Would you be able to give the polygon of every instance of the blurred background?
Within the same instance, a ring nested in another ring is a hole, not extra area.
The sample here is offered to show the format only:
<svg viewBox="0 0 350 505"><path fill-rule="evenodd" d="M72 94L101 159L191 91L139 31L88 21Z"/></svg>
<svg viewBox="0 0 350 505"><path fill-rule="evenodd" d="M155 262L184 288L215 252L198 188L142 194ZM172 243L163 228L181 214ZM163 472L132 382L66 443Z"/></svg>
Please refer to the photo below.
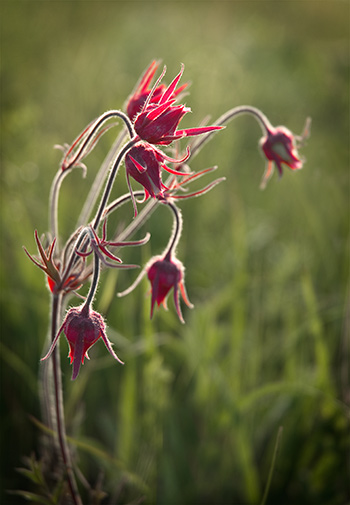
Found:
<svg viewBox="0 0 350 505"><path fill-rule="evenodd" d="M32 453L39 458L39 430L29 417L41 418L37 379L49 321L50 297L42 274L25 256L22 245L35 254L34 229L43 234L48 228L48 195L61 155L52 145L70 143L91 120L108 109L121 108L142 72L154 58L167 64L166 83L185 65L183 82L191 81L190 94L184 99L193 112L184 119L182 126L195 126L208 114L212 121L236 105L250 104L263 110L274 125L283 124L300 135L307 115L312 117L311 137L301 153L307 159L303 170L295 173L286 169L280 181L276 173L263 192L258 187L266 165L257 145L262 131L252 117L239 117L202 149L190 165L194 171L218 164L217 174L227 179L206 196L181 203L185 227L177 255L186 267L186 285L194 310L184 309L185 326L178 321L171 299L168 312L160 309L149 322L150 301L146 279L130 296L119 300L114 293L132 283L135 272L105 272L95 306L107 319L109 336L126 366L118 366L100 343L94 347L76 382L72 383L65 338L60 340L68 433L76 440L78 466L94 488L100 481L108 496L102 503L209 504L343 505L349 502L349 314L348 310L349 202L349 3L344 1L258 2L153 1L1 2L2 46L1 91L2 166L1 171L1 498L3 504L26 503L6 490L32 489L32 484L16 471ZM60 203L60 226L62 239L72 232L85 194L118 129L112 129L87 161L88 175L84 180L79 169L64 181ZM160 208L144 228L152 232L152 243L136 251L123 250L123 260L144 263L154 254L160 254L167 243L172 224L167 209ZM125 177L120 173L114 189L115 196L125 190ZM132 217L131 207L125 209L125 222ZM267 500L263 496L272 474Z"/></svg>

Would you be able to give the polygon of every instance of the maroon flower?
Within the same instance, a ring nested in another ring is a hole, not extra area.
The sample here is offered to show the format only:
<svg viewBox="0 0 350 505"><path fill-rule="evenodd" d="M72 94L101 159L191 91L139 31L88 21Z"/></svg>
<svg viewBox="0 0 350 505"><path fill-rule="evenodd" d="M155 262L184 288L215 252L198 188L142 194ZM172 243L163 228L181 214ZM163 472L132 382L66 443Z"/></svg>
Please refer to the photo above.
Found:
<svg viewBox="0 0 350 505"><path fill-rule="evenodd" d="M267 135L261 139L260 144L265 155L268 161L268 164L261 184L261 188L265 187L266 183L273 173L273 162L275 163L281 177L282 174L282 163L288 166L293 170L297 170L302 168L303 164L302 160L299 157L296 143L299 138L294 136L288 129L282 126L277 126L279 127L269 129Z"/></svg>
<svg viewBox="0 0 350 505"><path fill-rule="evenodd" d="M132 121L141 110L148 96L152 92L152 96L149 103L157 103L163 94L166 88L166 84L161 84L155 87L153 90L149 87L153 79L155 73L159 65L156 61L153 61L141 78L135 89L129 98L126 106L127 114ZM186 87L188 83L186 83L172 93L174 97L180 94Z"/></svg>
<svg viewBox="0 0 350 505"><path fill-rule="evenodd" d="M219 126L211 126L194 128L190 128L182 130L176 130L179 123L185 114L191 111L191 109L182 105L174 105L175 98L179 90L175 91L183 72L184 68L183 65L180 72L160 96L155 97L155 93L159 88L158 84L164 75L165 69L145 101L140 113L136 116L134 124L135 131L141 139L152 144L168 145L174 141L185 137L199 135L223 128Z"/></svg>
<svg viewBox="0 0 350 505"><path fill-rule="evenodd" d="M85 357L89 359L88 352L89 348L101 337L111 355L118 361L123 364L113 350L112 345L108 339L105 332L105 324L101 315L84 305L83 306L71 308L68 312L62 325L50 347L49 351L41 360L47 359L52 353L56 345L61 332L63 331L67 339L69 346L69 353L70 363L73 364L72 380L75 380L79 372L81 364L83 364Z"/></svg>
<svg viewBox="0 0 350 505"><path fill-rule="evenodd" d="M141 142L132 147L125 157L125 162L127 181L131 195L133 195L130 183L130 176L144 187L145 195L145 200L150 197L164 199L164 191L169 189L162 183L161 172L162 168L173 175L188 176L189 174L174 170L167 166L164 162L165 160L174 163L182 164L189 158L189 151L181 160L176 160L169 157L149 144ZM136 205L133 198L135 216L137 213Z"/></svg>
<svg viewBox="0 0 350 505"><path fill-rule="evenodd" d="M149 145L139 143L128 152L125 158L126 175L128 182L128 186L130 187L129 177L131 177L142 185L145 191L145 200L150 196L155 197L159 195L165 188L161 179L161 166L156 151Z"/></svg>
<svg viewBox="0 0 350 505"><path fill-rule="evenodd" d="M184 322L179 301L179 295L181 294L184 301L191 309L193 306L188 299L184 283L184 268L181 262L174 258L172 260L169 252L165 257L159 257L153 258L152 262L146 268L148 278L151 283L152 298L151 301L151 316L152 318L155 302L159 307L162 303L165 309L167 309L166 298L172 287L174 291L174 300L177 313L181 322Z"/></svg>

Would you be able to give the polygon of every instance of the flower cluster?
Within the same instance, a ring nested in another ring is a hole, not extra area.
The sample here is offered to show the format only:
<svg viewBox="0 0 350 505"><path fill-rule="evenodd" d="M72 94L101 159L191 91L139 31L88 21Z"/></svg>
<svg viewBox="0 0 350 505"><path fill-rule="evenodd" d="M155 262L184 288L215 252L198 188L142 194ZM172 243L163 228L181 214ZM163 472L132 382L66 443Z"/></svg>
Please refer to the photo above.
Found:
<svg viewBox="0 0 350 505"><path fill-rule="evenodd" d="M70 145L62 147L63 157L52 186L50 206L51 240L49 245L44 247L36 231L35 238L39 254L36 258L24 249L31 261L45 273L50 291L57 302L72 293L84 299L83 305L69 309L59 329L54 324L50 347L43 360L49 358L54 351L61 333L65 333L69 346L69 357L73 368L72 379L76 379L90 348L101 338L110 354L121 363L106 335L105 324L101 315L92 309L93 303L100 279L100 269L110 267L136 269L137 265L125 264L116 252L123 246L142 246L150 239L149 233L143 239L127 240L129 236L137 231L158 204L165 205L172 213L174 223L168 244L163 253L150 259L132 285L117 295L122 296L131 292L143 277L147 277L151 288L151 302L150 317L154 312L154 307L162 305L167 309L167 298L172 290L175 309L180 321L184 322L179 295L189 308L193 307L187 296L184 281L184 265L176 258L176 250L182 231L182 217L177 202L183 199L203 195L225 179L221 176L198 190L188 193L188 186L201 177L214 171L217 167L206 168L199 171L192 171L188 165L189 159L232 119L241 114L251 114L260 123L264 136L260 142L262 151L267 160L267 167L262 183L262 188L272 175L274 163L281 176L283 163L295 171L303 167L303 163L297 151L309 134L309 122L300 137L294 136L285 126L273 127L262 112L251 106L235 107L219 118L214 125L193 127L181 129L180 122L192 109L179 101L187 87L187 83L179 85L184 71L184 65L168 86L163 83L166 68L153 83L159 64L154 60L142 76L135 89L126 102L125 111L109 110L88 124ZM79 225L63 247L59 248L57 202L62 180L76 167L82 167L86 171L85 159L97 144L104 133L121 122L124 126L100 170L83 207ZM125 229L116 228L109 239L107 231L110 216L127 202L131 202L134 210L133 218ZM129 192L109 202L115 182L117 173L123 163ZM151 207L144 206L142 215L138 213L137 204L142 205L149 199L153 200ZM81 288L89 281L89 290L86 296L81 295ZM141 191L132 189L131 178L142 187ZM189 137L195 137L190 144L185 145ZM103 180L106 185L100 197ZM163 181L164 173L168 177Z"/></svg>

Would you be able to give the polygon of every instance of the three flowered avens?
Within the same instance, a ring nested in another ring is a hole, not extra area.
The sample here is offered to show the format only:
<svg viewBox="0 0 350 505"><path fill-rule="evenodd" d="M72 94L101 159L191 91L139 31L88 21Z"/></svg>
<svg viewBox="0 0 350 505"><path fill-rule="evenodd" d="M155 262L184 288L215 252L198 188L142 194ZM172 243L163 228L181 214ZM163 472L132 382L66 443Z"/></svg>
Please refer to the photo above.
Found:
<svg viewBox="0 0 350 505"><path fill-rule="evenodd" d="M283 163L293 170L300 170L303 166L303 160L300 158L297 150L298 144L302 145L303 141L308 137L309 131L310 121L307 120L302 136L294 136L290 130L283 126L274 127L267 127L266 132L266 136L260 140L260 145L268 161L264 177L261 184L261 188L265 187L268 180L271 176L273 172L273 162L276 166L281 177L283 172L282 165Z"/></svg>
<svg viewBox="0 0 350 505"><path fill-rule="evenodd" d="M69 346L69 354L70 362L73 366L72 376L72 380L77 378L81 364L83 364L85 358L89 359L88 350L101 338L110 354L120 363L124 364L115 353L109 340L106 334L106 329L104 321L100 314L92 310L85 303L83 306L70 308L56 336L51 345L49 350L42 360L49 358L54 350L61 332L63 331L67 339Z"/></svg>
<svg viewBox="0 0 350 505"><path fill-rule="evenodd" d="M127 241L129 230L135 232L146 220L138 211L138 206L152 198L155 204L163 204L172 212L174 223L167 246L162 254L151 258L133 284L118 296L122 296L131 292L144 276L148 278L151 291L151 318L156 305L167 307L167 299L172 291L175 308L180 321L184 322L180 301L180 295L187 307L193 307L187 295L184 282L184 266L176 256L176 250L182 231L182 216L177 204L182 199L203 195L225 178L214 179L202 189L189 192L187 186L204 175L212 173L216 167L193 171L188 164L193 154L237 115L245 113L252 114L260 122L264 135L260 144L268 163L262 185L271 177L274 163L282 175L282 163L294 170L302 168L303 163L296 149L308 135L297 137L284 127L273 127L259 110L249 106L237 107L227 112L212 125L180 129L182 118L192 110L179 101L188 84L179 85L184 70L184 66L167 87L163 82L165 68L154 82L159 65L155 60L146 70L126 104L125 111L113 110L107 111L89 124L77 137L70 146L65 145L62 149L64 154L51 190L50 241L48 246L34 233L40 257L36 258L26 252L35 265L45 272L52 296L62 299L69 294L76 294L85 300L81 306L69 308L59 329L52 334L49 349L43 359L47 359L54 353L61 332L66 336L69 346L69 358L73 367L72 380L76 379L90 348L101 338L112 357L122 364L107 336L105 323L101 315L92 308L102 267L133 268L137 266L125 264L115 253L122 246L141 246L149 240L149 233L144 239ZM91 215L89 221L80 225L62 248L58 249L57 200L62 180L73 169L79 166L86 170L85 159L97 144L104 133L117 125L121 120L125 127L119 135L117 144L119 151L112 154L113 161L109 171L104 173L106 183L96 212L95 205L98 188L85 204ZM111 215L129 200L132 204L134 212L131 216L131 226L120 232L119 227L107 236L107 224ZM117 173L124 162L129 193L111 201L110 197ZM90 282L88 294L83 296L80 288ZM140 185L143 191L133 189L131 180ZM187 137L197 137L190 145L186 145Z"/></svg>

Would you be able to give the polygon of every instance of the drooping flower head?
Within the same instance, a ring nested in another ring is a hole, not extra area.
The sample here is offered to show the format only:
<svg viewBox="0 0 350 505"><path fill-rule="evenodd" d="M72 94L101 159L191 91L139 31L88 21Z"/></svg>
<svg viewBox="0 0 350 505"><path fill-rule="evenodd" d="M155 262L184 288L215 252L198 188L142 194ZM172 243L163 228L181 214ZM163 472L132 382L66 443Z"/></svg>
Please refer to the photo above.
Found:
<svg viewBox="0 0 350 505"><path fill-rule="evenodd" d="M283 176L282 163L288 166L293 170L300 170L303 166L303 161L299 156L297 149L298 143L302 144L302 142L309 134L310 119L306 123L304 131L301 136L294 136L290 130L283 126L273 127L267 129L267 135L260 140L260 145L268 161L268 164L261 185L263 189L273 172L273 162L276 165L280 176Z"/></svg>
<svg viewBox="0 0 350 505"><path fill-rule="evenodd" d="M173 289L175 307L180 321L184 323L179 300L181 294L184 301L188 307L193 308L193 306L189 300L186 291L184 283L184 268L181 262L175 258L171 258L170 252L164 257L155 257L146 268L148 278L151 283L151 317L152 317L155 304L156 302L159 307L162 303L165 309L167 309L167 297L171 289Z"/></svg>
<svg viewBox="0 0 350 505"><path fill-rule="evenodd" d="M163 94L167 86L163 83L156 86L153 90L150 87L156 71L159 65L156 61L153 61L147 69L141 78L135 89L129 98L126 107L127 114L132 121L139 112L140 112L146 100L151 92L152 91L152 96L150 99L150 103L157 103ZM173 96L174 97L178 95L187 87L187 82L181 86L181 87L174 91Z"/></svg>
<svg viewBox="0 0 350 505"><path fill-rule="evenodd" d="M130 182L130 176L144 187L145 194L144 201L150 197L157 198L161 200L164 199L164 191L169 189L162 183L161 168L174 175L183 176L187 176L190 174L174 170L163 162L168 161L172 163L182 164L189 158L189 151L182 159L176 160L167 156L167 155L153 146L143 142L139 142L129 150L125 157L126 176L129 189L132 197L136 217L137 211Z"/></svg>
<svg viewBox="0 0 350 505"><path fill-rule="evenodd" d="M75 380L79 372L81 364L83 364L85 358L89 358L88 351L96 342L101 337L109 352L119 363L124 364L113 351L111 342L108 339L105 332L105 324L101 315L85 305L71 308L68 312L61 327L52 343L48 352L41 360L47 359L52 353L56 345L61 332L63 331L67 339L69 346L69 353L70 363L73 364L72 380Z"/></svg>
<svg viewBox="0 0 350 505"><path fill-rule="evenodd" d="M223 128L219 126L212 126L192 128L177 130L179 123L185 114L192 110L182 104L174 105L179 90L176 89L184 70L184 66L168 87L164 91L160 96L159 92L159 84L165 73L165 69L155 84L144 103L140 113L134 118L134 127L137 134L141 139L152 144L167 145L171 144L174 140L178 140L184 137L200 135ZM157 90L157 96L154 95Z"/></svg>

